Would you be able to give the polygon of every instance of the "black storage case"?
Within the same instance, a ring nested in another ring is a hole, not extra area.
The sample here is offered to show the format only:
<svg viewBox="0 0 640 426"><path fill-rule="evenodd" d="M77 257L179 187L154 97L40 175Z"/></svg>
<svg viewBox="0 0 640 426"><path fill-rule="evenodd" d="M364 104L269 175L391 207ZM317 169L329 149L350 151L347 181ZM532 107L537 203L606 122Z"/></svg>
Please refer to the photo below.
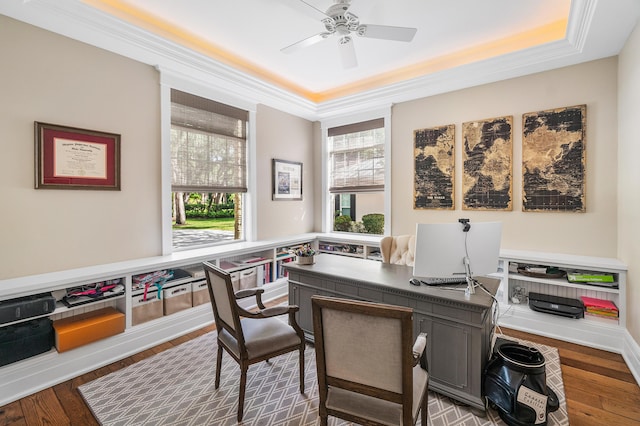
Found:
<svg viewBox="0 0 640 426"><path fill-rule="evenodd" d="M49 292L35 295L0 301L0 324L8 323L51 313L55 310L56 304L55 298Z"/></svg>
<svg viewBox="0 0 640 426"><path fill-rule="evenodd" d="M54 334L51 318L45 317L16 324L0 328L0 366L2 366L40 354L48 351L54 346Z"/></svg>

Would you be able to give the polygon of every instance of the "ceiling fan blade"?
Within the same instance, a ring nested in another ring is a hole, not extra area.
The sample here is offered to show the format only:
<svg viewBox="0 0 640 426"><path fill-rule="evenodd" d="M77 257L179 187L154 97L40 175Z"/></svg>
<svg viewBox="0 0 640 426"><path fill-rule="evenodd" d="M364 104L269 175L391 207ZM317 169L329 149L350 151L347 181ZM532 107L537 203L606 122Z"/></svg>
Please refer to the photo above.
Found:
<svg viewBox="0 0 640 426"><path fill-rule="evenodd" d="M281 52L289 54L299 50L317 43L325 39L332 34L328 32L323 32L310 37L306 38L286 47L281 49Z"/></svg>
<svg viewBox="0 0 640 426"><path fill-rule="evenodd" d="M342 64L345 69L357 67L357 59L353 41L350 37L346 36L339 39L339 47Z"/></svg>
<svg viewBox="0 0 640 426"><path fill-rule="evenodd" d="M366 24L359 27L357 32L359 36L370 38L383 39L389 40L411 42L417 31L416 28L374 25L370 25Z"/></svg>
<svg viewBox="0 0 640 426"><path fill-rule="evenodd" d="M325 12L317 8L311 4L304 0L283 0L284 4L306 15L319 21L328 18Z"/></svg>

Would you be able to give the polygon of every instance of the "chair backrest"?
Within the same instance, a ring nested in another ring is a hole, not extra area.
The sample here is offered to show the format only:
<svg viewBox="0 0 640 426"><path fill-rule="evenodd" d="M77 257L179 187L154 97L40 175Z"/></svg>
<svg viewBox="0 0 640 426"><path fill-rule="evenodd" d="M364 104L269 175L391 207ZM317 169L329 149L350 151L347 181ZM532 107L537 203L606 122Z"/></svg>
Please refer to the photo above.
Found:
<svg viewBox="0 0 640 426"><path fill-rule="evenodd" d="M414 265L415 243L415 235L400 235L398 236L387 236L381 239L380 244L381 253L384 263L388 263L395 264L412 266Z"/></svg>
<svg viewBox="0 0 640 426"><path fill-rule="evenodd" d="M243 341L242 330L240 326L240 318L231 278L230 274L222 269L208 262L203 262L210 298L213 310L216 327L223 328L233 335L239 341Z"/></svg>
<svg viewBox="0 0 640 426"><path fill-rule="evenodd" d="M412 308L319 296L312 296L312 306L319 386L322 398L326 398L327 385L394 402L403 405L403 410L411 419L413 382L412 378L413 360L412 351L413 341Z"/></svg>

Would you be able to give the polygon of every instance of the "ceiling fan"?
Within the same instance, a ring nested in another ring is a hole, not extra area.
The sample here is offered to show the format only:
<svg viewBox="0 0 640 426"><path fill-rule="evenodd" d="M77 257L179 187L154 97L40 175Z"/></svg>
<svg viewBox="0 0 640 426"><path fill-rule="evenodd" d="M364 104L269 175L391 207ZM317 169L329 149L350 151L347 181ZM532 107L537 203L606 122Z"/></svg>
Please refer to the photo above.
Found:
<svg viewBox="0 0 640 426"><path fill-rule="evenodd" d="M417 30L416 28L389 26L381 25L361 24L358 17L350 11L351 0L337 0L324 12L303 0L291 0L289 4L297 3L298 5L303 4L306 11L311 12L320 19L326 30L281 49L282 53L292 53L301 49L315 44L332 36L337 36L343 68L352 68L357 66L357 60L352 35L355 34L361 37L409 42L412 40Z"/></svg>

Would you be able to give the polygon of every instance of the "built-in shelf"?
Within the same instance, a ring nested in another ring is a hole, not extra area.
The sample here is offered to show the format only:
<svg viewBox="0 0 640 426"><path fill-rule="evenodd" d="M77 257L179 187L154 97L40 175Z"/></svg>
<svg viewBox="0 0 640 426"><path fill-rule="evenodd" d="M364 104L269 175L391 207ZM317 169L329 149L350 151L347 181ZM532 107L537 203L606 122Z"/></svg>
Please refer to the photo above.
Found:
<svg viewBox="0 0 640 426"><path fill-rule="evenodd" d="M184 298L181 302L180 312L167 313L167 306L171 306L166 291L181 286L189 287L190 291L202 290L202 285L195 286L205 280L202 262L207 261L221 267L231 265L230 272L239 276L239 286L264 287L263 301L286 294L287 281L275 272L283 260L293 260L295 256L288 255L284 258L276 256L284 249L315 242L315 234L306 234L272 241L258 242L244 242L194 250L177 252L171 255L18 278L0 281L0 301L42 293L51 293L58 299L65 295L66 289L92 285L106 280L119 279L124 285L124 292L114 297L97 299L93 302L69 307L57 301L55 311L37 317L48 317L55 320L106 307L113 307L125 315L125 332L60 354L55 349L0 367L0 374L4 378L0 384L0 406L50 386L202 327L214 321L210 304L204 304L183 308ZM139 299L145 292L144 287L134 286L134 277L153 273L159 271L175 271L174 277L164 279L160 277L157 287L152 281L147 289L148 294L163 295L154 308L158 314L134 325L133 313L140 305L134 305L134 299ZM37 318L32 317L0 325L4 327ZM239 302L247 309L253 301L249 298Z"/></svg>
<svg viewBox="0 0 640 426"><path fill-rule="evenodd" d="M499 325L593 347L619 352L623 350L624 334L626 322L626 265L616 259L565 254L503 250L500 259L499 272L493 276L501 279L501 285L496 297L499 302ZM619 314L617 318L586 316L582 318L569 318L547 313L536 312L529 307L527 298L513 297L515 293L527 295L532 292L579 300L583 296L612 301L618 309ZM533 265L543 267L553 267L562 272L591 272L612 275L614 282L610 288L598 283L583 283L569 282L566 276L550 278L542 276L530 276L516 271L525 265Z"/></svg>
<svg viewBox="0 0 640 426"><path fill-rule="evenodd" d="M188 272L184 277L165 283L167 287L191 283L193 289L205 279L201 263L207 261L220 266L230 262L233 274L250 273L252 268L260 267L270 270L263 273L264 281L255 283L264 289L263 301L286 295L288 282L282 271L282 263L296 260L292 250L306 242L323 255L338 254L380 261L379 242L381 237L332 234L305 234L297 236L262 242L243 242L180 252L168 255L4 280L0 281L0 301L44 292L61 293L69 288L112 279L122 279L125 287L124 295L70 308L59 306L49 315L53 320L104 307L114 307L126 315L126 332L59 354L55 349L40 355L0 367L0 406L197 329L211 323L214 319L209 304L203 304L169 315L163 315L138 325L132 325L133 298L144 290L133 290L133 276L165 269L182 269ZM558 254L503 250L501 254L500 271L492 275L502 280L497 296L500 325L581 344L619 352L624 339L626 308L626 266L615 259L597 258ZM620 310L619 321L564 318L532 311L526 304L515 304L509 299L514 286L524 286L528 290L568 297L591 296L614 301ZM528 277L509 270L510 263L532 263L589 271L615 273L619 288L615 289L566 282L566 280ZM330 246L335 248L348 246L346 252L326 249ZM249 308L250 299L240 301L245 308Z"/></svg>

